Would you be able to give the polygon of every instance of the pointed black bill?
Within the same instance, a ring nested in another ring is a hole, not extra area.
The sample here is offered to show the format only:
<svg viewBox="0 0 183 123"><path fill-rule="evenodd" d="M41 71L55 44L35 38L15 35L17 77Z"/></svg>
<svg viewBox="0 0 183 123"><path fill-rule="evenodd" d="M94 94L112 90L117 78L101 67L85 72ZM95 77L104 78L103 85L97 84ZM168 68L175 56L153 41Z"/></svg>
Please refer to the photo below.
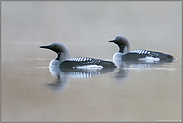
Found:
<svg viewBox="0 0 183 123"><path fill-rule="evenodd" d="M115 40L111 40L108 42L115 42Z"/></svg>
<svg viewBox="0 0 183 123"><path fill-rule="evenodd" d="M49 49L49 46L40 46L40 48L44 48Z"/></svg>

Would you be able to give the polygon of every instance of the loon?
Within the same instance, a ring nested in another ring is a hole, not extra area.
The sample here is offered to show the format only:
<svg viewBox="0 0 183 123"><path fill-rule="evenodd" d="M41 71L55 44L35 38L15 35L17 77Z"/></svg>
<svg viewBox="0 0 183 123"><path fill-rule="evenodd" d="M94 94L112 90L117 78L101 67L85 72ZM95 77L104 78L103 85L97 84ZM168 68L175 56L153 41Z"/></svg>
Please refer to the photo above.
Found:
<svg viewBox="0 0 183 123"><path fill-rule="evenodd" d="M80 57L70 58L70 54L68 49L65 44L58 42L54 42L56 43L53 43L47 46L40 46L40 48L44 48L49 49L55 52L56 54L57 52L57 58L52 60L53 61L51 61L49 66L52 67L52 66L55 67L59 67L61 69L85 69L89 67L93 68L97 68L101 69L106 68L116 68L116 66L113 62L101 60L102 59L96 59L88 57Z"/></svg>
<svg viewBox="0 0 183 123"><path fill-rule="evenodd" d="M171 62L175 59L172 55L166 54L159 52L152 51L140 49L138 50L130 51L130 45L128 39L124 36L118 36L113 40L108 41L111 42L112 42L118 45L119 49L119 52L116 52L113 56L113 61L118 60L116 59L121 60L125 62L147 62L145 63L150 62Z"/></svg>

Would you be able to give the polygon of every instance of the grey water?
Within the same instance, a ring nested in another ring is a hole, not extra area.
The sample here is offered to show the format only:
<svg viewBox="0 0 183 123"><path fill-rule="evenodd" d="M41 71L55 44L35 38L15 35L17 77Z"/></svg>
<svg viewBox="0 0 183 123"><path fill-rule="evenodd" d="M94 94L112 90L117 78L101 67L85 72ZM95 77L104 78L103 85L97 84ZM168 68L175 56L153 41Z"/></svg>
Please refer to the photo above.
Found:
<svg viewBox="0 0 183 123"><path fill-rule="evenodd" d="M86 2L82 1L69 1L51 2L52 1L33 2L29 1L25 2L2 1L2 20L1 60L1 117L2 121L11 122L24 122L28 121L32 122L37 121L37 122L92 121L126 121L141 122L146 121L150 122L167 121L181 121L182 111L181 113L182 95L182 43L181 38L182 34L181 29L181 2L164 1L162 2L127 1L105 2L90 1ZM58 69L51 69L48 67L51 60L56 58L56 54L48 50L39 48L40 45L47 45L56 42L63 42L68 48L72 57L84 56L112 61L113 54L118 51L118 47L114 44L107 42L119 35L124 35L129 39L131 50L142 49L158 51L170 54L174 56L176 60L170 63L136 64L125 64L123 68L119 68L105 71L101 70L90 70L62 72Z"/></svg>

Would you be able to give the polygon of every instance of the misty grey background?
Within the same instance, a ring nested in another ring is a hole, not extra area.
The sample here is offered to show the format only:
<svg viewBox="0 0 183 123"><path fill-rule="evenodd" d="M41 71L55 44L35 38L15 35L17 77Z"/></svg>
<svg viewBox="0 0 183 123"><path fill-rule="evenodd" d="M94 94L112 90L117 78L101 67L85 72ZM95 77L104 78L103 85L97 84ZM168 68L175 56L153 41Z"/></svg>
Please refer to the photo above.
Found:
<svg viewBox="0 0 183 123"><path fill-rule="evenodd" d="M143 1L131 2L123 1L98 1L56 1L52 2L50 1L34 2L28 1L24 2L20 1L3 1L1 5L2 28L1 33L2 38L1 45L2 71L2 121L32 121L121 121L150 121L154 122L163 120L166 121L170 120L177 121L181 121L181 79L182 57L181 50L182 43L181 39L182 35L181 29L182 25L181 18L181 2L163 1L164 2ZM88 79L77 78L71 78L65 90L52 90L46 85L55 82L56 77L51 75L48 68L49 62L57 56L49 50L40 49L39 45L47 45L57 41L65 44L69 49L71 57L84 56L103 59L112 61L113 54L119 50L116 45L107 42L118 35L124 35L130 40L131 50L142 49L160 51L174 55L178 59L172 63L150 68L126 69L128 75L123 79L118 79L116 76L117 71L109 73L98 75Z"/></svg>

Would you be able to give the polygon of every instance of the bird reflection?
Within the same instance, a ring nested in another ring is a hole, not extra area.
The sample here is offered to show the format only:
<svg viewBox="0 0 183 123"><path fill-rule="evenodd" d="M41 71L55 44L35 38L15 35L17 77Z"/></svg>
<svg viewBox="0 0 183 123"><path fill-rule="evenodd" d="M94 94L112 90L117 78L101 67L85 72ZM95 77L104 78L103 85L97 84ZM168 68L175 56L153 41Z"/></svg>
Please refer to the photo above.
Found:
<svg viewBox="0 0 183 123"><path fill-rule="evenodd" d="M122 68L117 68L114 73L113 77L111 78L115 78L116 82L123 83L125 83L127 78L128 78L129 72L130 71Z"/></svg>
<svg viewBox="0 0 183 123"><path fill-rule="evenodd" d="M120 59L113 59L113 61L118 68L150 68L160 66L167 64L171 64L172 62L159 61L157 62L144 62L136 61L124 62Z"/></svg>
<svg viewBox="0 0 183 123"><path fill-rule="evenodd" d="M169 65L173 62L163 62L165 61L159 62L148 62L150 63L144 62L123 62L121 59L117 60L117 59L113 61L117 67L117 68L114 73L113 78L115 78L116 81L121 83L125 83L127 78L128 78L129 74L129 70L133 70L144 71L149 70L149 68L151 68L162 67L162 69L164 65Z"/></svg>
<svg viewBox="0 0 183 123"><path fill-rule="evenodd" d="M55 80L54 83L48 84L53 90L65 90L67 86L69 83L70 78L79 79L88 79L94 77L96 75L100 76L102 74L108 73L114 71L114 68L98 69L61 69L58 67L49 67L49 71L51 72L52 76L57 76L56 82Z"/></svg>
<svg viewBox="0 0 183 123"><path fill-rule="evenodd" d="M129 70L135 70L142 71L147 70L147 68L163 67L162 65L166 64L170 64L171 63L163 62L155 62L151 63L139 62L124 62L120 60L121 61L114 61L115 65L116 63L117 68L103 69L61 69L58 67L49 67L49 70L53 76L56 76L57 78L53 83L49 84L48 85L54 90L65 90L69 83L70 79L70 78L79 79L88 79L93 77L97 75L98 77L99 75L107 73L112 72L112 77L110 78L114 78L116 82L121 83L126 83L126 79L128 78L129 74Z"/></svg>
<svg viewBox="0 0 183 123"><path fill-rule="evenodd" d="M69 75L67 73L61 72L59 68L57 67L49 67L49 71L51 72L52 76L57 76L57 78L54 83L48 84L53 90L64 90L69 83Z"/></svg>

